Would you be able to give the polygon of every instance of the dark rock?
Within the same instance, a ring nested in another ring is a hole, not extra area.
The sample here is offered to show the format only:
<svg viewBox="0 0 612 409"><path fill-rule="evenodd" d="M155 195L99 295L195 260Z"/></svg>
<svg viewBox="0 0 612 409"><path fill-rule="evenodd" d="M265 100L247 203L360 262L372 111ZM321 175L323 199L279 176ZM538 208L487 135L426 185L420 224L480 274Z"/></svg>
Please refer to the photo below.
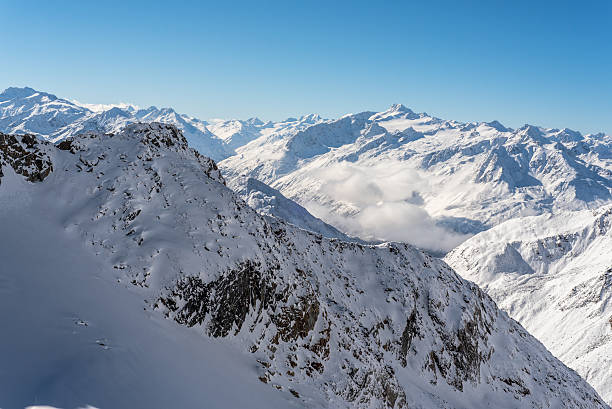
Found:
<svg viewBox="0 0 612 409"><path fill-rule="evenodd" d="M42 144L33 135L8 135L0 133L0 179L3 175L1 167L7 165L12 167L16 173L24 176L29 182L39 182L44 180L53 170L52 161L43 148L41 149Z"/></svg>

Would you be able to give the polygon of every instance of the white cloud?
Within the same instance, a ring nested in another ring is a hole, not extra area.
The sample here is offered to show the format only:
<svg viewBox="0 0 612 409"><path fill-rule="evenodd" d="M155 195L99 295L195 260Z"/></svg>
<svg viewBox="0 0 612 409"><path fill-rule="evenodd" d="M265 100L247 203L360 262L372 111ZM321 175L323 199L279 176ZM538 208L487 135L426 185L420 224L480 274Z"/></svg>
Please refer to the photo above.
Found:
<svg viewBox="0 0 612 409"><path fill-rule="evenodd" d="M422 206L422 194L430 190L429 184L414 169L407 169L405 163L385 161L385 165L361 166L345 162L314 172L313 176L322 182L321 192L338 204L354 209L359 209L359 212L339 212L315 202L306 203L306 207L314 214L350 234L364 238L406 242L425 249L447 252L471 236L454 232L437 225L435 221Z"/></svg>

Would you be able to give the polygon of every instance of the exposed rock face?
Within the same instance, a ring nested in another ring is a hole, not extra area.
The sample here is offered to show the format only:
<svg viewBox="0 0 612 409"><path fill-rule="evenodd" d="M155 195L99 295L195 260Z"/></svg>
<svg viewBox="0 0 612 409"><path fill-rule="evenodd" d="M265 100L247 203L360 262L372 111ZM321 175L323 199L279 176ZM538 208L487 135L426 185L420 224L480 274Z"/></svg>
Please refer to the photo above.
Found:
<svg viewBox="0 0 612 409"><path fill-rule="evenodd" d="M468 303L463 307L465 318L456 330L447 329L447 308L452 300L436 291L421 297L418 291L412 291L418 284L413 282L399 294L387 287L388 303L412 304L404 328L390 316L379 317L370 316L367 320L372 326L350 323L357 317L345 306L348 317L339 314L335 307L344 303L325 301L313 288L312 281L321 279L298 268L288 277L280 278L280 264L262 273L261 263L248 261L207 284L198 278L188 277L179 281L160 302L177 322L191 326L202 325L211 336L220 337L250 332L257 337L251 348L252 353L263 349L268 358L262 366L266 369L262 381L284 384L284 377L299 378L295 370L313 378L322 378L327 364L332 361L339 361L346 381L332 390L352 403L374 403L373 399L379 399L389 407L407 407L405 391L400 385L395 373L398 359L401 367L418 362L433 386L442 381L460 392L466 382L477 386L481 381L480 366L491 359L493 348L488 339L491 332L496 313L479 298L484 296L474 285L471 290L476 303ZM336 242L332 249L357 256L365 250L358 245ZM349 286L346 290L350 299L357 303L366 303L368 296L364 291ZM401 248L388 247L389 252L404 258L403 263L409 263ZM331 282L319 282L317 286L332 289L335 285ZM423 340L438 339L434 348ZM435 261L425 255L424 266ZM430 350L426 353L420 353L424 344ZM296 357L306 354L302 362ZM248 317L250 326L243 328ZM295 283L288 286L286 281Z"/></svg>
<svg viewBox="0 0 612 409"><path fill-rule="evenodd" d="M132 283L135 294L141 294L151 309L180 323L242 348L259 366L259 380L292 396L302 407L319 407L318 401L337 408L489 407L503 401L510 407L539 408L607 408L591 387L543 348L541 344L504 313L477 286L460 278L444 263L408 245L388 244L372 246L327 239L258 214L226 187L213 162L191 151L174 127L158 124L137 124L115 135L86 134L55 146L39 143L50 150L56 176L30 188L47 190L56 194L66 228L77 232L93 251L112 264L121 279Z"/></svg>
<svg viewBox="0 0 612 409"><path fill-rule="evenodd" d="M39 143L36 137L29 135L17 136L7 135L0 133L0 183L3 175L2 171L2 167L7 165L12 167L16 173L23 175L29 182L37 182L42 181L52 172L53 168L51 160L44 149L39 148Z"/></svg>

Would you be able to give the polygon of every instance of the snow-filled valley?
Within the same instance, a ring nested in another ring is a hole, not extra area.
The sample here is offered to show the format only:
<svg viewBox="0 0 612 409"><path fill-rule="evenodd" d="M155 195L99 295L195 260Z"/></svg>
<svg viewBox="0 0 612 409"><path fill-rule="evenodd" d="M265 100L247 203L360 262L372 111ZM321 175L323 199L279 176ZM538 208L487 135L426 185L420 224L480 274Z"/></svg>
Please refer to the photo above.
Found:
<svg viewBox="0 0 612 409"><path fill-rule="evenodd" d="M506 407L510 408L603 407L612 402L611 218L612 194L612 137L536 126L509 129L497 122L464 123L440 119L396 104L384 112L362 112L327 121L314 114L273 123L259 120L201 120L166 108L85 104L26 88L10 88L0 94L0 132L37 137L0 135L0 229L2 317L8 335L0 343L6 365L1 369L0 408L48 404L66 408L90 405L101 407L192 407L207 401L206 407ZM602 399L565 364L595 387Z"/></svg>

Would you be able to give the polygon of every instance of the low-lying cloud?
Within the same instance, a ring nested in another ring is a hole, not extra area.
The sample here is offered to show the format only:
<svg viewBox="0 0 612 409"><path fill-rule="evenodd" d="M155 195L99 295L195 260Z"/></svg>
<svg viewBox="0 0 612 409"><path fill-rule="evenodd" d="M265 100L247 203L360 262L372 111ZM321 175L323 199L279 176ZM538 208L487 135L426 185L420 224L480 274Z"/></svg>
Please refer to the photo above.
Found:
<svg viewBox="0 0 612 409"><path fill-rule="evenodd" d="M416 170L406 168L406 163L387 162L383 165L363 166L345 162L314 172L313 176L322 182L321 193L336 202L332 205L315 202L306 203L306 207L316 216L334 225L347 233L370 240L374 239L406 242L422 248L438 252L447 252L471 236L452 231L438 225L423 207L422 194L431 191L426 179L422 178Z"/></svg>

